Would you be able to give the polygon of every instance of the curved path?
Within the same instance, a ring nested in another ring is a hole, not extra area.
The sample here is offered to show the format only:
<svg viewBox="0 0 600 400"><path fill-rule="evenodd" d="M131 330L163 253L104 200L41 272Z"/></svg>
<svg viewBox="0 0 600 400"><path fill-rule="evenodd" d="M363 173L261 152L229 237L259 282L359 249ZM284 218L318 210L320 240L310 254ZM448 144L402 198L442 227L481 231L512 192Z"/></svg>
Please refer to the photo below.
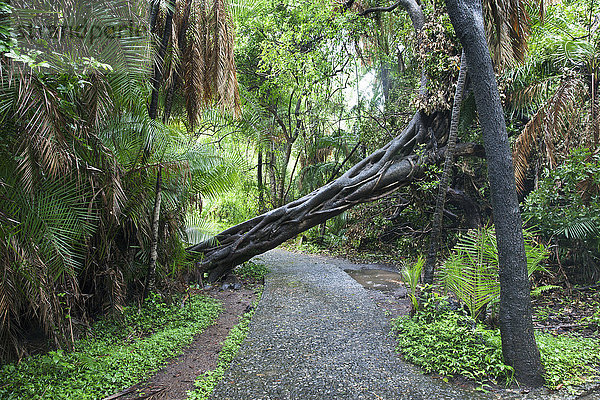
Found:
<svg viewBox="0 0 600 400"><path fill-rule="evenodd" d="M362 399L385 400L400 399L479 399L534 398L538 396L507 392L485 394L446 383L422 374L418 369L402 361L394 351L395 343L390 334L388 319L374 303L367 291L341 269L356 266L342 260L292 253L281 250L273 250L258 257L258 261L266 264L273 271L267 276L264 292L250 326L250 332L233 363L210 398L216 400L279 400L340 399L347 400Z"/></svg>
<svg viewBox="0 0 600 400"><path fill-rule="evenodd" d="M251 324L251 330L238 355L213 395L213 399L267 400L300 399L482 399L478 393L463 390L425 376L399 359L394 352L395 341L389 335L390 327L387 319L372 301L367 291L330 260L322 257L293 254L280 250L274 250L259 257L272 271L267 277L263 296Z"/></svg>

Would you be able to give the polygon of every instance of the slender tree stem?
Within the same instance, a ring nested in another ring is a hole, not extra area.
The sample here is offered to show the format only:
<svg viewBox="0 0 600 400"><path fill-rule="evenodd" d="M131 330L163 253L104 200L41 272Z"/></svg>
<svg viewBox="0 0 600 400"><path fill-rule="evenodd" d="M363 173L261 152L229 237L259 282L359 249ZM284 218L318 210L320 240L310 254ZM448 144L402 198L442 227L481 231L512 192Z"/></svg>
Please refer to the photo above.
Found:
<svg viewBox="0 0 600 400"><path fill-rule="evenodd" d="M151 234L151 239L150 258L147 273L146 281L144 289L144 298L146 298L149 292L154 288L155 284L156 267L158 256L158 243L159 223L162 192L162 166L158 168L155 192L155 198L152 215Z"/></svg>
<svg viewBox="0 0 600 400"><path fill-rule="evenodd" d="M424 270L424 283L433 284L436 260L441 238L445 202L454 163L454 153L457 140L460 111L463 95L467 72L467 68L466 59L463 51L461 55L461 60L460 69L456 86L447 147L445 157L443 173L438 186L438 195L436 201L436 206L433 217L431 239Z"/></svg>
<svg viewBox="0 0 600 400"><path fill-rule="evenodd" d="M150 104L148 110L150 118L155 119L157 118L158 108L158 100L160 89L160 84L163 78L164 60L167 48L171 35L174 10L175 7L174 0L169 1L169 6L163 30L163 35L160 43L158 53L154 65L153 73L151 81L152 86L152 90Z"/></svg>

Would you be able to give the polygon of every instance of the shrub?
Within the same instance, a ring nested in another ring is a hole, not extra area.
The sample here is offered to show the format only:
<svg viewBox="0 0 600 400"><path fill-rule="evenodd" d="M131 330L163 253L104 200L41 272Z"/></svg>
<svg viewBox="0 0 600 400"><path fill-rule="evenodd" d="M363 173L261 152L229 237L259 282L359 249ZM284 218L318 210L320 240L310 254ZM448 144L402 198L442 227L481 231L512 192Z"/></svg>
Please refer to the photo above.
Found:
<svg viewBox="0 0 600 400"><path fill-rule="evenodd" d="M472 318L478 317L481 312L485 311L488 304L494 304L499 301L500 293L498 252L494 228L483 228L476 230L470 230L466 234L461 235L450 256L441 269L442 280L445 289L451 291L468 307ZM544 270L542 263L547 258L548 252L544 246L535 242L530 232L524 231L528 273L530 277L536 271Z"/></svg>
<svg viewBox="0 0 600 400"><path fill-rule="evenodd" d="M490 331L483 328L470 318L453 312L447 300L435 294L425 294L426 298L421 300L421 310L417 312L413 318L403 316L393 321L393 330L397 334L398 350L405 359L422 368L428 373L437 373L448 376L460 375L482 383L486 381L499 382L507 382L512 380L513 369L503 363L499 333L495 331Z"/></svg>
<svg viewBox="0 0 600 400"><path fill-rule="evenodd" d="M573 274L585 281L594 281L600 277L600 155L591 153L588 149L577 149L559 166L553 170L547 170L537 189L533 191L527 196L523 210L523 216L528 219L529 224L533 224L539 229L545 240L550 241L559 246L559 254L563 265L573 266Z"/></svg>
<svg viewBox="0 0 600 400"><path fill-rule="evenodd" d="M266 266L252 262L253 261L249 261L236 267L234 271L235 275L241 279L253 281L258 281L264 278L264 276L270 272L270 271Z"/></svg>

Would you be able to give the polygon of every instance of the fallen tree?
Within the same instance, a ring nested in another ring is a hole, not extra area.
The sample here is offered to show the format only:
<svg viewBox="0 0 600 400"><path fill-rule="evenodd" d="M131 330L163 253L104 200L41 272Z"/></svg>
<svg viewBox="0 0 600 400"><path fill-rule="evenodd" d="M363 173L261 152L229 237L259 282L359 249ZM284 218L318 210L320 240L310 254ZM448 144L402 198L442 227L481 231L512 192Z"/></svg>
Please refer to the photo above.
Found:
<svg viewBox="0 0 600 400"><path fill-rule="evenodd" d="M355 165L334 181L299 199L230 228L220 233L213 238L191 247L187 250L196 254L201 259L196 263L200 273L208 272L209 281L217 280L236 266L259 254L274 248L289 239L341 213L358 204L377 200L408 184L422 173L424 167L439 160L443 156L445 148L438 149L433 143L444 144L447 138L448 118L447 113L438 113L430 119L417 112L403 131L385 146L370 155ZM471 144L458 145L457 155L483 155L481 147ZM419 153L414 151L418 146L425 144L425 150Z"/></svg>

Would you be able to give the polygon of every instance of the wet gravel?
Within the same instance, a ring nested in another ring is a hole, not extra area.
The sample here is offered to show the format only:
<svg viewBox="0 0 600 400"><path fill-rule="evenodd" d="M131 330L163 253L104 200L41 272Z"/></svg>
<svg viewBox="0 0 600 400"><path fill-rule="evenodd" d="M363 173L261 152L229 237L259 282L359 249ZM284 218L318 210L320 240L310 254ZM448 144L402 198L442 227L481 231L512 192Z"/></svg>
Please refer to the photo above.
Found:
<svg viewBox="0 0 600 400"><path fill-rule="evenodd" d="M395 343L391 336L388 319L372 300L369 292L343 271L349 266L340 261L317 256L301 255L280 250L273 250L256 258L265 264L273 271L267 276L264 292L250 326L250 333L223 379L212 394L211 399L220 400L348 399L469 399L536 398L522 393L481 393L469 388L462 388L422 374L418 369L402 361L394 351Z"/></svg>

